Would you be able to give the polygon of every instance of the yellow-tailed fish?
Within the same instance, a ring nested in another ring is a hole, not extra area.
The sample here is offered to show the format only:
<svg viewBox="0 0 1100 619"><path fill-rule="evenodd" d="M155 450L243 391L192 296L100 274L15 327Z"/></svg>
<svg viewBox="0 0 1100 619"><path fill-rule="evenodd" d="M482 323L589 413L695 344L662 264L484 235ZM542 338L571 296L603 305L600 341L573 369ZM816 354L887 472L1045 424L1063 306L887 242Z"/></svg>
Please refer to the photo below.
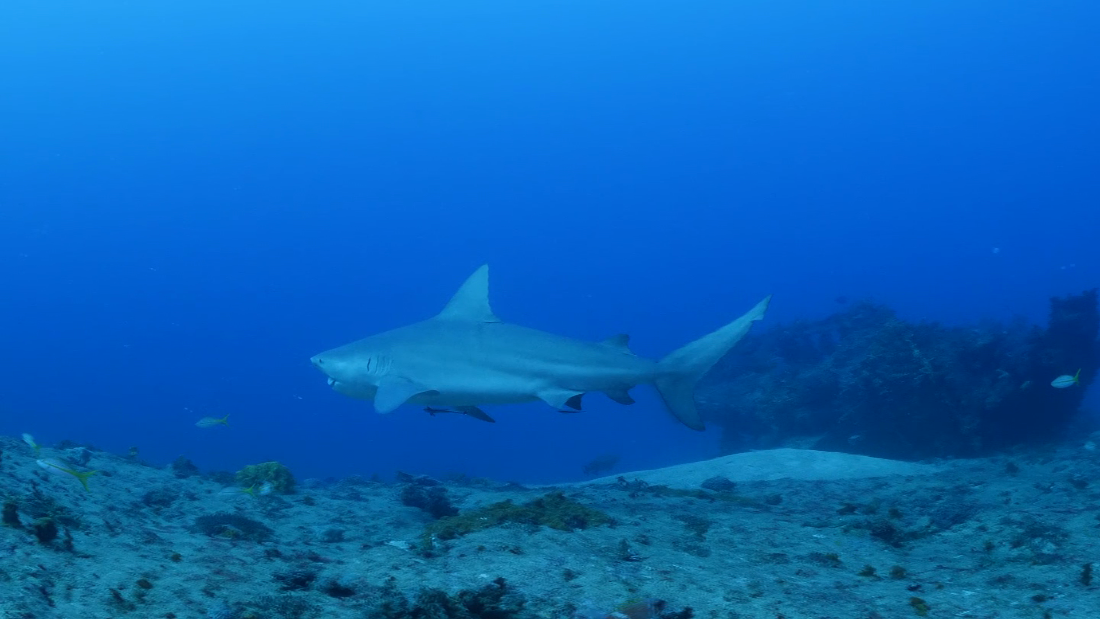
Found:
<svg viewBox="0 0 1100 619"><path fill-rule="evenodd" d="M1079 369L1074 376L1064 375L1059 376L1052 381L1051 385L1056 388L1065 388L1080 384L1079 383L1079 377L1082 369Z"/></svg>
<svg viewBox="0 0 1100 619"><path fill-rule="evenodd" d="M227 414L224 418L205 417L199 420L195 425L200 428L212 428L221 425L228 426L228 416Z"/></svg>
<svg viewBox="0 0 1100 619"><path fill-rule="evenodd" d="M40 447L35 441L32 435L28 433L22 433L22 440L29 446L33 449L37 456L40 452Z"/></svg>
<svg viewBox="0 0 1100 619"><path fill-rule="evenodd" d="M82 484L86 491L90 491L87 481L87 478L96 473L96 470L80 472L71 467L56 460L50 459L40 459L36 461L40 467L51 473L58 475L67 475L77 478Z"/></svg>
<svg viewBox="0 0 1100 619"><path fill-rule="evenodd" d="M256 493L255 486L250 486L246 488L227 487L218 492L219 496L232 496L247 495L255 497Z"/></svg>

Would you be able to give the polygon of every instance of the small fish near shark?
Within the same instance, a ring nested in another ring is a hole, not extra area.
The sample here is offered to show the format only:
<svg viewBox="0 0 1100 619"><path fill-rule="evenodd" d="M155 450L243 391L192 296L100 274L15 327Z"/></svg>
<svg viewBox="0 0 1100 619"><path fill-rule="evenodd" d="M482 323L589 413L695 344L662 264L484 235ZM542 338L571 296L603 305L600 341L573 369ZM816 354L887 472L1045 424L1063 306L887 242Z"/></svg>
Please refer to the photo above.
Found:
<svg viewBox="0 0 1100 619"><path fill-rule="evenodd" d="M501 321L491 310L488 297L488 264L473 273L438 315L420 322L390 330L315 355L310 362L328 377L328 384L336 391L352 398L372 400L377 413L389 413L406 403L427 407L428 413L457 412L485 421L495 421L478 407L485 405L508 404L542 401L559 411L580 410L583 395L600 391L619 404L635 403L628 391L638 384L653 384L670 412L687 427L700 431L706 428L694 401L695 385L709 369L748 333L753 323L763 319L771 297L766 297L738 319L656 361L634 355L628 347L628 335L617 335L601 342L586 342Z"/></svg>

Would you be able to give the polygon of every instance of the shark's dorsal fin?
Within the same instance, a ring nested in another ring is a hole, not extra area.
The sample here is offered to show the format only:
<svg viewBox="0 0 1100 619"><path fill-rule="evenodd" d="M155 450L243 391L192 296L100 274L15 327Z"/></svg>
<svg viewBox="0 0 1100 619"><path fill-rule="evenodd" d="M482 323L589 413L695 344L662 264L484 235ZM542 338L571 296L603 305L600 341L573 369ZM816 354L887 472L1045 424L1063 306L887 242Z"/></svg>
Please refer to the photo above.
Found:
<svg viewBox="0 0 1100 619"><path fill-rule="evenodd" d="M438 319L472 322L502 322L492 312L488 298L488 265L481 265L464 283L437 317Z"/></svg>
<svg viewBox="0 0 1100 619"><path fill-rule="evenodd" d="M622 352L633 355L633 352L628 348L630 337L628 334L622 333L624 334L617 334L606 339L601 342L603 345L618 349Z"/></svg>

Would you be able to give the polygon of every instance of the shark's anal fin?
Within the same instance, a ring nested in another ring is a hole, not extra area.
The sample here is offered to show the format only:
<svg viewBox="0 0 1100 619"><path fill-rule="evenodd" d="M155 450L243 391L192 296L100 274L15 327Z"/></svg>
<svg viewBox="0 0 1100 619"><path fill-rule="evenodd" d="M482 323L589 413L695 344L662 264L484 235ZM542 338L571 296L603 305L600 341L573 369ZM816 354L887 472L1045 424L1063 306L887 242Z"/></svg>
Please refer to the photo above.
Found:
<svg viewBox="0 0 1100 619"><path fill-rule="evenodd" d="M635 404L635 400L630 395L628 389L618 389L620 390L610 389L603 392L612 400L620 404L627 405Z"/></svg>
<svg viewBox="0 0 1100 619"><path fill-rule="evenodd" d="M581 406L581 399L583 392L561 389L547 389L536 393L537 397L556 409L561 410L567 407L576 410L580 410Z"/></svg>
<svg viewBox="0 0 1100 619"><path fill-rule="evenodd" d="M377 392L374 399L374 405L377 412L383 414L390 413L415 395L426 393L434 393L431 389L412 380L398 376L386 376L379 380L377 387Z"/></svg>

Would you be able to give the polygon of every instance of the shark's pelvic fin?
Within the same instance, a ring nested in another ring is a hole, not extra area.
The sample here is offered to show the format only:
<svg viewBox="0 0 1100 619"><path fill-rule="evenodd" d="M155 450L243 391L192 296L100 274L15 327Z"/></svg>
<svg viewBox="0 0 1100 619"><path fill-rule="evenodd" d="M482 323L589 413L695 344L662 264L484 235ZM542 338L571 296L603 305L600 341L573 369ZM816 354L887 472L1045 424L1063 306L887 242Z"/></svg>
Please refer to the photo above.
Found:
<svg viewBox="0 0 1100 619"><path fill-rule="evenodd" d="M414 381L398 376L386 376L379 380L377 387L377 392L374 399L374 405L377 412L383 414L390 413L404 403L413 396L424 393L436 393L431 389Z"/></svg>
<svg viewBox="0 0 1100 619"><path fill-rule="evenodd" d="M455 294L437 318L447 320L490 323L502 321L492 313L488 298L488 265L482 265L469 277Z"/></svg>
<svg viewBox="0 0 1100 619"><path fill-rule="evenodd" d="M614 390L604 390L604 393L612 400L620 404L627 405L634 404L635 400L630 395L628 389Z"/></svg>
<svg viewBox="0 0 1100 619"><path fill-rule="evenodd" d="M668 355L658 363L655 384L664 402L676 418L692 429L703 430L705 426L699 414L694 401L695 386L707 371L748 333L754 322L763 319L771 298L770 294L741 317L714 332L684 346Z"/></svg>
<svg viewBox="0 0 1100 619"><path fill-rule="evenodd" d="M536 393L537 397L556 409L561 410L567 407L576 410L580 410L581 406L581 398L584 392L562 389L547 389Z"/></svg>
<svg viewBox="0 0 1100 619"><path fill-rule="evenodd" d="M617 334L602 341L601 343L609 347L617 349L626 354L635 354L628 348L630 337L628 334Z"/></svg>

